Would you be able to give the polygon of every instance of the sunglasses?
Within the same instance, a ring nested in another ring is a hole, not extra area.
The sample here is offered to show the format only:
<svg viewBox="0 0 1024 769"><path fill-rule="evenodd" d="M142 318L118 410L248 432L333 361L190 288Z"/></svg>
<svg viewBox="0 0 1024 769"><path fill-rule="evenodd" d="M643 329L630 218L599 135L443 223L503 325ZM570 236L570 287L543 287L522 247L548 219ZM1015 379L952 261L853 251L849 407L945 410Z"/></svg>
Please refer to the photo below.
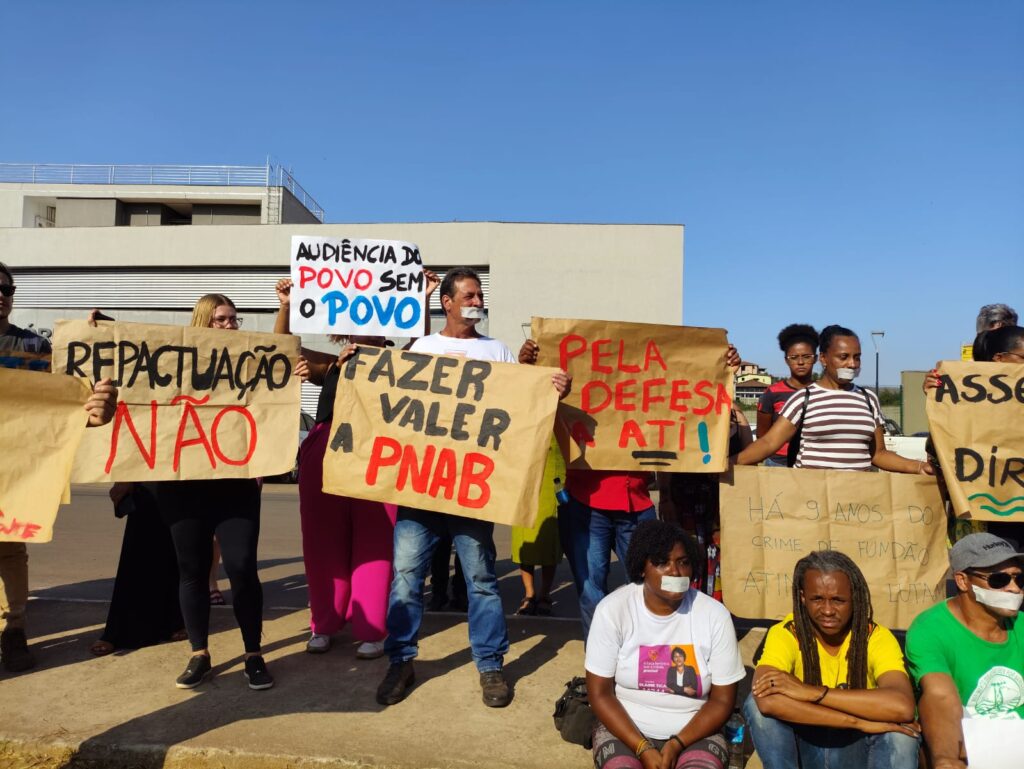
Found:
<svg viewBox="0 0 1024 769"><path fill-rule="evenodd" d="M966 573L984 580L992 589L1002 589L1008 586L1011 581L1015 582L1018 588L1024 589L1024 572L1013 574L1005 572L983 573L971 570Z"/></svg>
<svg viewBox="0 0 1024 769"><path fill-rule="evenodd" d="M16 288L14 285L0 284L0 295L7 297L11 297L15 294Z"/></svg>

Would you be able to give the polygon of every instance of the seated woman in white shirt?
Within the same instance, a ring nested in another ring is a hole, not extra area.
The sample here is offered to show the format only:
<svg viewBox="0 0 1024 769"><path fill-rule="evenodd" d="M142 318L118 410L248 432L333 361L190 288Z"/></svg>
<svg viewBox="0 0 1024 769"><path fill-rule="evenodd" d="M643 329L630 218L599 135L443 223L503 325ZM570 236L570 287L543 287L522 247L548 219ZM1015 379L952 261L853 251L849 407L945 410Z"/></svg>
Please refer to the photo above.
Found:
<svg viewBox="0 0 1024 769"><path fill-rule="evenodd" d="M677 769L681 767L723 767L727 762L727 743L720 730L733 712L738 684L745 674L730 615L725 606L698 590L690 588L690 582L700 577L701 558L695 541L676 525L654 519L637 525L624 562L631 582L604 598L597 606L586 647L586 674L588 697L599 723L594 731L593 752L596 769L611 766L636 769Z"/></svg>

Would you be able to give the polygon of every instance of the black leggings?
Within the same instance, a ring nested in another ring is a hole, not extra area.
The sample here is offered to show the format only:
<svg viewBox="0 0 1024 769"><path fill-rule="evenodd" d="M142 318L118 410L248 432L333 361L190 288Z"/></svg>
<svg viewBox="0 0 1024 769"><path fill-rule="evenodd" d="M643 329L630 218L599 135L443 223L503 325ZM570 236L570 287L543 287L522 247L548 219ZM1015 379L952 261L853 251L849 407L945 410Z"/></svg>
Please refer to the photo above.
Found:
<svg viewBox="0 0 1024 769"><path fill-rule="evenodd" d="M231 588L233 609L242 634L246 653L260 652L263 603L262 587L258 577L257 553L260 519L260 487L254 479L220 479L199 481L167 481L156 484L161 515L169 528L174 545L180 574L179 597L186 628L193 652L208 647L210 603L208 578L212 563L212 539L216 535Z"/></svg>

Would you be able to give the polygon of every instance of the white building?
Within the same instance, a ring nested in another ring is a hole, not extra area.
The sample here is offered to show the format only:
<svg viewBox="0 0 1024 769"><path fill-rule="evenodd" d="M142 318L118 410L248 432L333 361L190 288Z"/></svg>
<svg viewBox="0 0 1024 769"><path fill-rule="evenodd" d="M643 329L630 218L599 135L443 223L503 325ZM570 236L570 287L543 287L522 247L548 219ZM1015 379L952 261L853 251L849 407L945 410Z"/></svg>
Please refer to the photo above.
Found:
<svg viewBox="0 0 1024 769"><path fill-rule="evenodd" d="M233 167L187 166L57 166L0 164L0 259L13 270L19 287L13 320L17 325L49 329L57 318L82 317L95 306L124 321L186 324L197 297L210 292L224 293L235 301L248 329L271 331L277 303L273 284L287 274L292 234L405 240L418 244L426 266L441 274L453 266L470 266L481 274L490 319L485 331L517 350L526 336L531 316L588 318L678 324L682 317L683 225L559 224L489 222L394 223L323 223L324 211L281 166ZM330 349L323 337L306 338L305 346ZM313 412L315 391L304 392L304 409Z"/></svg>

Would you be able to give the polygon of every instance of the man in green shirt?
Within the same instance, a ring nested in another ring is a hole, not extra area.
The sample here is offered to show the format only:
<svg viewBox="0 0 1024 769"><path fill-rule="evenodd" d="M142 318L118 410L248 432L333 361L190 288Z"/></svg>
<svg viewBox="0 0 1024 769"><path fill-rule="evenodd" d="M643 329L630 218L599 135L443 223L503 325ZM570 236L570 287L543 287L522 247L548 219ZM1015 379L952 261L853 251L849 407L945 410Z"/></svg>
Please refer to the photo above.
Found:
<svg viewBox="0 0 1024 769"><path fill-rule="evenodd" d="M1005 540L988 533L974 533L960 539L950 551L949 557L958 595L919 614L907 633L906 651L910 672L920 691L919 716L933 769L966 769L962 718L1024 719L1024 625L1017 620L1024 595L1024 554Z"/></svg>

